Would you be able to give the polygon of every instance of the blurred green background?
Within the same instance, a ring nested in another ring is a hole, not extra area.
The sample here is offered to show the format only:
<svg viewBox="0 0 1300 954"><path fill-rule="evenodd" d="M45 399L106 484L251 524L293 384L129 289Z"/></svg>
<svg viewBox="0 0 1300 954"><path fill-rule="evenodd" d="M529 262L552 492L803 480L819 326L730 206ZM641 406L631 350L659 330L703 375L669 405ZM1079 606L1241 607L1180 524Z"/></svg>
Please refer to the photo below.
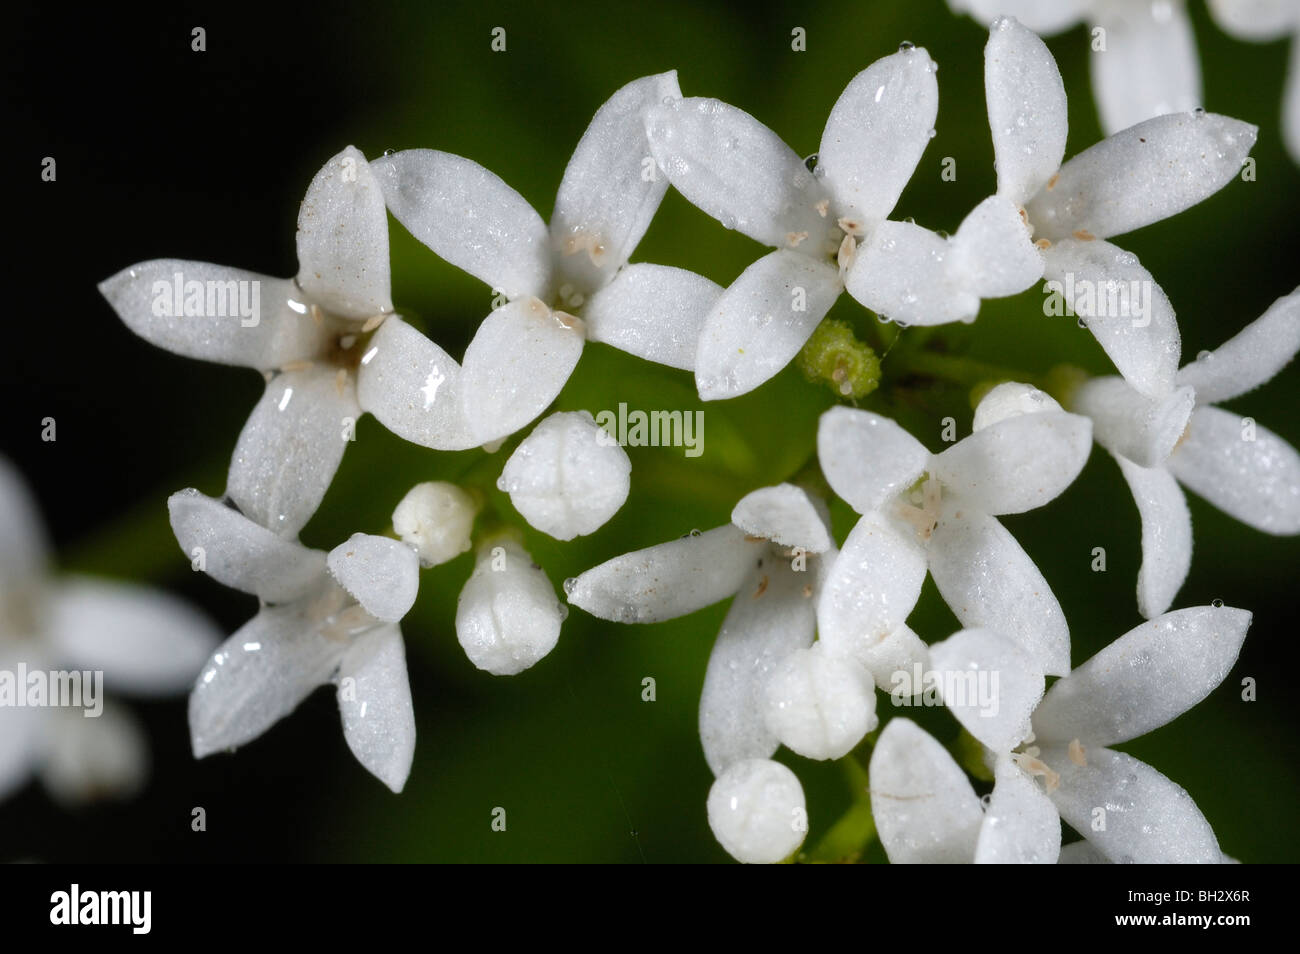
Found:
<svg viewBox="0 0 1300 954"><path fill-rule="evenodd" d="M829 108L853 75L906 40L925 47L941 66L938 129L893 216L950 231L995 185L981 76L985 30L937 0L843 4L502 4L321 4L299 13L182 7L82 14L73 30L54 7L24 11L5 38L13 142L4 159L19 195L18 248L6 272L15 286L4 366L5 450L34 483L66 568L158 581L194 599L231 632L255 611L255 601L190 572L166 525L165 496L187 485L218 495L238 431L262 390L257 374L175 358L131 336L95 292L95 282L140 259L179 256L292 275L296 208L314 171L348 142L373 157L388 149L432 147L471 157L499 174L547 217L568 157L596 108L633 77L676 68L684 95L717 96L754 114L801 154L815 153ZM726 604L651 627L608 624L574 610L552 655L524 675L499 679L472 668L454 638L455 598L472 565L468 555L423 574L420 601L404 623L419 733L413 774L402 796L392 796L346 750L332 692L324 691L238 755L191 760L183 701L142 705L156 761L151 785L138 801L64 813L35 784L0 806L0 860L726 861L707 828L704 803L712 778L699 749L695 715L707 657ZM1256 612L1240 663L1214 696L1174 723L1123 747L1187 788L1215 827L1225 852L1248 862L1296 860L1295 579L1300 540L1265 537L1191 497L1197 555L1175 607L1222 601ZM1208 108L1259 124L1256 182L1234 182L1198 208L1118 240L1157 277L1179 313L1185 359L1221 343L1295 286L1300 175L1282 150L1278 127L1286 46L1239 44L1220 33L1193 0ZM632 448L632 497L599 532L566 545L526 529L527 546L555 584L614 555L723 523L739 495L798 473L813 450L817 416L834 398L790 368L756 394L705 408L705 455L691 459L675 448ZM1049 507L1005 521L1046 575L1071 622L1076 665L1137 623L1138 513L1112 460L1096 449L1081 479ZM484 455L436 453L402 442L367 417L304 541L328 548L357 530L383 532L395 504L412 483L462 474ZM1102 374L1111 369L1093 338L1070 319L1043 318L1037 288L985 305L976 324L935 334L952 351L1038 372L1065 361ZM489 289L438 259L392 223L394 295L400 309L456 356L491 303ZM556 409L700 408L691 377L591 344ZM726 285L765 250L714 222L671 190L633 259L688 267ZM898 417L933 448L948 413L969 433L971 409L965 389L898 380L862 405ZM1087 32L1081 27L1050 40L1070 95L1069 156L1101 138L1088 80ZM806 787L813 845L851 802L843 770L781 753ZM1300 445L1300 370L1229 405ZM912 627L934 642L959 627L928 583ZM831 313L870 333L871 318L846 295ZM921 721L946 741L957 724L937 711ZM58 419L58 443L40 442L40 418ZM58 182L39 182L39 161L57 157ZM207 808L208 832L190 832L191 807ZM1258 680L1258 702L1240 701L1242 677ZM207 29L207 52L190 51L191 27ZM1093 547L1106 547L1108 572L1090 571ZM837 503L836 532L841 541L854 515ZM807 52L791 52L792 28L807 30ZM492 28L506 28L507 51L490 51ZM957 181L940 181L942 158L956 159ZM493 808L507 809L507 831L491 830ZM644 677L656 679L657 701L642 702ZM518 520L500 494L491 505Z"/></svg>

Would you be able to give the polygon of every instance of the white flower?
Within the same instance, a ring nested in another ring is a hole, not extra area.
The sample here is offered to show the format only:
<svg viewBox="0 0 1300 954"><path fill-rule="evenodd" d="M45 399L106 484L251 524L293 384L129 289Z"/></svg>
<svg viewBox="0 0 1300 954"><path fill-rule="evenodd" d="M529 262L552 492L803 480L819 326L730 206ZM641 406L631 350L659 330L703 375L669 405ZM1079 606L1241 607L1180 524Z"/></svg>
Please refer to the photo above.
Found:
<svg viewBox="0 0 1300 954"><path fill-rule="evenodd" d="M567 609L557 598L548 577L519 544L506 536L484 541L474 570L459 595L455 623L458 640L470 661L477 667L496 675L513 675L526 670L546 656L556 645Z"/></svg>
<svg viewBox="0 0 1300 954"><path fill-rule="evenodd" d="M941 453L933 454L892 420L867 412L838 407L823 413L818 430L818 460L831 487L862 516L830 568L817 610L819 637L839 653L858 658L885 688L900 659L923 660L925 648L904 624L918 598L928 568L947 604L965 626L998 625L1049 673L1061 674L1069 668L1069 630L1060 606L1035 564L994 515L1020 513L1043 505L1062 493L1080 472L1090 451L1091 425L1087 418L1067 413L1042 391L1009 382L994 389L976 409L973 433Z"/></svg>
<svg viewBox="0 0 1300 954"><path fill-rule="evenodd" d="M177 694L187 687L219 636L213 624L188 605L156 589L90 578L59 578L50 573L46 540L39 513L17 471L0 458L0 671L18 692L27 693L28 684L18 684L21 667L28 673L74 670L81 673L83 708L18 705L11 699L0 705L0 799L13 792L35 773L58 800L74 805L101 795L128 796L144 782L148 759L146 738L130 712L111 700L93 699L85 674L100 671L107 689L147 698ZM102 705L98 716L86 716Z"/></svg>
<svg viewBox="0 0 1300 954"><path fill-rule="evenodd" d="M388 538L357 534L327 554L278 536L221 503L190 489L168 498L171 523L183 551L218 582L257 595L262 604L256 616L223 643L209 659L191 692L189 712L192 747L196 758L240 746L257 737L295 709L315 688L335 683L345 739L358 761L396 793L401 791L410 772L415 742L415 724L399 621L413 605L418 589L418 557L408 545Z"/></svg>
<svg viewBox="0 0 1300 954"><path fill-rule="evenodd" d="M1039 35L1053 35L1082 22L1088 25L1092 86L1104 131L1109 135L1156 116L1193 110L1202 103L1200 69L1194 34L1182 0L982 0L948 0L952 9L968 13L988 27L1000 17L1013 16Z"/></svg>
<svg viewBox="0 0 1300 954"><path fill-rule="evenodd" d="M1290 53L1282 105L1282 134L1287 149L1294 160L1300 163L1300 38L1300 3L1295 0L1208 0L1209 11L1219 27L1237 39L1255 42L1270 42L1285 38L1290 41Z"/></svg>
<svg viewBox="0 0 1300 954"><path fill-rule="evenodd" d="M1163 291L1136 257L1104 240L1171 216L1212 195L1235 177L1254 142L1257 128L1237 120L1201 111L1159 116L1120 131L1062 164L1067 136L1066 94L1055 61L1041 39L1010 17L994 21L985 52L985 84L999 190L970 213L954 243L969 229L971 251L964 270L936 267L928 286L936 300L931 312L937 321L972 316L991 284L1026 287L1025 279L1041 275L1091 331L1125 379L1145 393L1155 393L1171 383L1180 355L1180 336L1174 313Z"/></svg>
<svg viewBox="0 0 1300 954"><path fill-rule="evenodd" d="M285 536L294 537L312 516L328 488L363 409L383 412L389 399L375 389L365 390L367 339L376 325L392 314L386 216L381 191L361 153L351 146L330 159L314 178L299 211L297 238L299 269L297 279L278 279L224 266L168 259L142 262L100 283L100 290L130 330L159 346L184 356L259 369L268 375L266 390L241 433L230 467L226 493L249 518Z"/></svg>
<svg viewBox="0 0 1300 954"><path fill-rule="evenodd" d="M631 463L624 449L585 411L555 413L541 421L508 459L496 486L509 494L512 502L530 525L564 542L599 529L620 509L629 494Z"/></svg>
<svg viewBox="0 0 1300 954"><path fill-rule="evenodd" d="M835 550L824 519L809 495L786 483L753 491L735 506L730 524L611 559L564 584L570 602L599 617L618 622L655 622L681 616L734 595L707 665L699 712L699 730L706 761L720 779L738 764L771 757L782 741L769 723L769 684L789 655L814 644L815 604L823 566ZM778 687L775 697L811 701L788 685L791 675L785 675L786 691ZM712 806L709 817L725 848L733 849L720 830L731 831L731 823L715 822ZM777 786L781 810L787 802L785 786ZM795 727L791 738L818 738ZM747 803L749 812L768 811L760 804ZM731 792L731 781L719 790ZM733 851L739 860L752 860Z"/></svg>
<svg viewBox="0 0 1300 954"><path fill-rule="evenodd" d="M416 485L405 495L394 510L392 518L394 532L417 552L422 567L426 568L442 564L470 549L473 522L480 505L468 492L453 484L442 481L430 481Z"/></svg>
<svg viewBox="0 0 1300 954"><path fill-rule="evenodd" d="M1252 421L1219 408L1214 403L1236 397L1266 383L1300 351L1300 289L1281 297L1261 316L1213 352L1205 352L1180 370L1165 392L1147 397L1116 377L1094 379L1081 386L1070 401L1075 411L1093 418L1095 440L1114 456L1133 494L1141 518L1143 559L1137 585L1139 611L1148 618L1167 610L1189 572L1193 529L1180 482L1226 513L1260 531L1280 535L1300 534L1300 454L1284 439Z"/></svg>
<svg viewBox="0 0 1300 954"><path fill-rule="evenodd" d="M477 443L488 443L521 429L555 398L577 363L585 336L651 360L687 370L692 366L700 321L721 290L711 282L680 268L626 263L648 226L667 188L648 157L641 114L648 105L680 94L674 72L640 78L620 89L598 110L565 170L549 228L523 197L482 166L459 156L427 149L401 151L373 162L390 211L415 237L442 258L485 282L510 301L490 313L467 352L459 383L467 426ZM401 435L422 443L418 392L426 383L420 371L441 361L435 350L422 363L411 344L411 356L392 369L389 385L411 402L412 412L383 422Z"/></svg>
<svg viewBox="0 0 1300 954"><path fill-rule="evenodd" d="M708 795L707 810L710 828L721 845L740 862L755 864L778 863L791 855L801 845L807 826L804 794L796 776L787 767L768 759L747 759L735 763L716 779Z"/></svg>
<svg viewBox="0 0 1300 954"><path fill-rule="evenodd" d="M939 743L907 719L892 719L880 736L870 762L872 808L883 847L892 862L1056 862L1060 853L1060 819L1064 819L1109 860L1145 863L1218 863L1223 857L1211 827L1185 790L1140 760L1109 748L1164 725L1208 696L1229 674L1252 618L1246 611L1218 606L1204 606L1172 612L1132 629L1043 693L1044 675L1031 658L993 630L965 630L930 648L939 669L997 671L1001 676L999 705L994 717L971 699L944 697L957 720L990 751L996 784L985 811L965 775Z"/></svg>
<svg viewBox="0 0 1300 954"><path fill-rule="evenodd" d="M733 282L704 319L694 366L699 395L706 400L728 398L752 390L779 372L797 353L844 289L864 304L903 320L907 302L892 295L891 262L869 262L858 246L886 247L918 227L887 220L932 135L939 100L934 64L925 50L907 45L899 53L882 58L852 79L829 114L816 159L816 175L775 133L747 113L715 99L671 100L646 112L646 131L656 160L671 182L688 200L729 227L776 249L753 264Z"/></svg>

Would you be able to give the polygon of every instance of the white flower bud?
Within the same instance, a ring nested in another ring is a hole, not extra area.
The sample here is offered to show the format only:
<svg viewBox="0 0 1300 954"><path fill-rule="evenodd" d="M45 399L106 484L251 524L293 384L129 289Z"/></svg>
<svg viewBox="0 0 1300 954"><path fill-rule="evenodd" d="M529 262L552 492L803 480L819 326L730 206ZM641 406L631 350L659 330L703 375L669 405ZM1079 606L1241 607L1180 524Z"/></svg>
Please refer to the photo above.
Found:
<svg viewBox="0 0 1300 954"><path fill-rule="evenodd" d="M802 844L807 828L805 798L797 777L785 766L767 759L749 759L735 763L717 778L708 795L707 811L710 827L722 847L735 858L744 863L778 863L791 854Z"/></svg>
<svg viewBox="0 0 1300 954"><path fill-rule="evenodd" d="M822 643L816 643L811 647L794 651L778 665L767 684L765 718L768 729L787 747L799 754L812 759L835 759L847 754L877 724L874 685L868 672L855 661L828 651Z"/></svg>
<svg viewBox="0 0 1300 954"><path fill-rule="evenodd" d="M430 567L447 562L470 548L471 529L478 507L471 494L453 484L439 481L418 484L409 491L395 509L392 518L394 530L405 543L415 547L423 566Z"/></svg>
<svg viewBox="0 0 1300 954"><path fill-rule="evenodd" d="M476 667L497 675L514 675L530 667L550 652L558 641L561 624L568 609L558 600L547 576L518 544L506 538L501 538L483 547L476 567L459 596L455 625L458 639L470 660Z"/></svg>
<svg viewBox="0 0 1300 954"><path fill-rule="evenodd" d="M631 464L625 451L596 423L588 411L555 413L541 422L508 459L497 486L510 495L512 503L530 525L560 540L566 540L595 531L611 518L624 503L629 493Z"/></svg>
<svg viewBox="0 0 1300 954"><path fill-rule="evenodd" d="M1030 385L1016 382L1003 382L990 390L981 400L975 410L972 431L978 431L1006 419L1024 414L1063 410L1060 404L1045 392Z"/></svg>

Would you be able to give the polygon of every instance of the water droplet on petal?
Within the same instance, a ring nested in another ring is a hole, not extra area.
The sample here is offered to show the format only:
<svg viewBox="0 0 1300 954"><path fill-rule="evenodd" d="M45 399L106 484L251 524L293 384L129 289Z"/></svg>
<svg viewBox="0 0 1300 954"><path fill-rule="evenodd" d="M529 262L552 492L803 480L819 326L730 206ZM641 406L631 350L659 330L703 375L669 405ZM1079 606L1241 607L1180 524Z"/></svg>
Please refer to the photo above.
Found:
<svg viewBox="0 0 1300 954"><path fill-rule="evenodd" d="M1215 608L1221 608L1225 605L1223 600L1217 598L1213 600L1211 605Z"/></svg>
<svg viewBox="0 0 1300 954"><path fill-rule="evenodd" d="M1193 111L1193 116L1197 119L1202 119L1206 114L1206 110L1202 107L1196 107Z"/></svg>
<svg viewBox="0 0 1300 954"><path fill-rule="evenodd" d="M1088 326L1083 318L1078 318L1077 323L1078 327L1086 329Z"/></svg>
<svg viewBox="0 0 1300 954"><path fill-rule="evenodd" d="M915 49L915 44L909 41L903 41L899 46L899 52L906 53L912 53Z"/></svg>
<svg viewBox="0 0 1300 954"><path fill-rule="evenodd" d="M928 138L932 139L936 137L938 131L934 128L930 128L927 133Z"/></svg>
<svg viewBox="0 0 1300 954"><path fill-rule="evenodd" d="M393 149L385 149L382 154L383 156L388 157L394 155L397 151Z"/></svg>
<svg viewBox="0 0 1300 954"><path fill-rule="evenodd" d="M981 796L980 801L983 808L987 810L991 802L992 796L991 792Z"/></svg>
<svg viewBox="0 0 1300 954"><path fill-rule="evenodd" d="M567 578L563 583L563 587L565 594L571 596L575 590L577 585L577 578Z"/></svg>
<svg viewBox="0 0 1300 954"><path fill-rule="evenodd" d="M1214 356L1212 352L1207 350L1203 350L1197 353L1197 361L1207 361L1212 360Z"/></svg>
<svg viewBox="0 0 1300 954"><path fill-rule="evenodd" d="M569 616L569 607L563 603L558 603L557 608L560 619L562 623Z"/></svg>
<svg viewBox="0 0 1300 954"><path fill-rule="evenodd" d="M736 221L734 217L729 214L724 214L720 219L722 226L726 229L731 230L736 227Z"/></svg>
<svg viewBox="0 0 1300 954"><path fill-rule="evenodd" d="M811 172L816 174L819 157L819 153L812 153L804 158L803 161L804 166Z"/></svg>

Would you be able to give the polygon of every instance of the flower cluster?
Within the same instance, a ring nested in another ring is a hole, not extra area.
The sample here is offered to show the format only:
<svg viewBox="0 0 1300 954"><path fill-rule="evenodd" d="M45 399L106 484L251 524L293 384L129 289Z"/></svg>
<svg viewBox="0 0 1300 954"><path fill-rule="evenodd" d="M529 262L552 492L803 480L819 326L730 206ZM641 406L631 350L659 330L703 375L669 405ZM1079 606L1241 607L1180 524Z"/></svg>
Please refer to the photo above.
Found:
<svg viewBox="0 0 1300 954"><path fill-rule="evenodd" d="M891 861L1221 861L1215 834L1185 791L1151 767L1109 748L1164 724L1214 691L1236 660L1251 614L1216 604L1169 612L1191 564L1191 522L1180 484L1264 533L1300 534L1300 455L1279 437L1216 406L1272 378L1300 349L1300 289L1217 349L1184 366L1174 307L1139 260L1108 240L1179 213L1231 184L1255 141L1255 126L1201 110L1187 21L1125 17L1101 1L1030 22L1047 31L1081 18L1110 25L1116 50L1095 78L1110 137L1066 160L1066 92L1052 55L1036 34L1011 17L990 18L984 79L998 186L950 235L890 216L936 130L939 67L910 42L855 75L830 110L816 155L806 160L751 115L716 99L683 96L673 71L626 84L597 111L566 167L549 225L508 184L471 159L423 148L368 159L351 146L331 158L311 182L297 220L298 275L287 280L205 263L155 259L103 281L101 291L129 329L176 354L260 370L267 387L236 442L221 498L185 489L168 502L183 554L217 581L259 597L258 614L210 654L189 697L194 755L230 750L262 734L323 683L336 685L345 738L360 763L395 792L405 785L415 752L415 721L400 623L417 600L420 571L477 550L456 611L456 636L475 667L505 676L537 664L557 643L567 609L513 526L476 526L481 490L439 480L417 485L396 505L388 534L353 533L327 553L300 544L364 412L402 439L436 450L511 447L496 482L529 526L562 542L596 531L622 507L632 483L630 458L586 410L546 415L591 339L692 375L704 402L753 392L793 361L823 369L841 398L875 387L882 362L826 316L842 292L898 328L975 322L983 299L1016 295L1045 281L1115 364L1114 377L986 382L968 435L935 452L892 419L846 402L821 415L815 462L786 481L738 499L727 524L613 558L564 583L568 603L617 624L663 621L731 600L703 679L698 733L715 782L706 807L717 841L739 861L775 863L796 853L807 829L807 806L795 773L771 758L782 745L804 758L869 761L871 815ZM1136 599L1145 622L1075 668L1068 622L1046 578L998 517L1044 507L1069 489L1097 442L1117 460L1139 506L1143 554ZM437 256L485 282L496 298L459 361L392 305L387 214ZM630 261L670 186L712 218L770 248L725 288L685 269ZM876 690L905 705L933 690L963 728L972 752L961 762L910 719L879 719ZM928 574L963 629L936 642L907 625ZM1136 48L1150 37L1182 67L1147 84ZM828 515L832 492L859 516L839 546ZM1090 840L1091 848L1062 847L1061 818ZM992 795L979 799L966 771L986 772ZM214 307L256 288L245 311Z"/></svg>

